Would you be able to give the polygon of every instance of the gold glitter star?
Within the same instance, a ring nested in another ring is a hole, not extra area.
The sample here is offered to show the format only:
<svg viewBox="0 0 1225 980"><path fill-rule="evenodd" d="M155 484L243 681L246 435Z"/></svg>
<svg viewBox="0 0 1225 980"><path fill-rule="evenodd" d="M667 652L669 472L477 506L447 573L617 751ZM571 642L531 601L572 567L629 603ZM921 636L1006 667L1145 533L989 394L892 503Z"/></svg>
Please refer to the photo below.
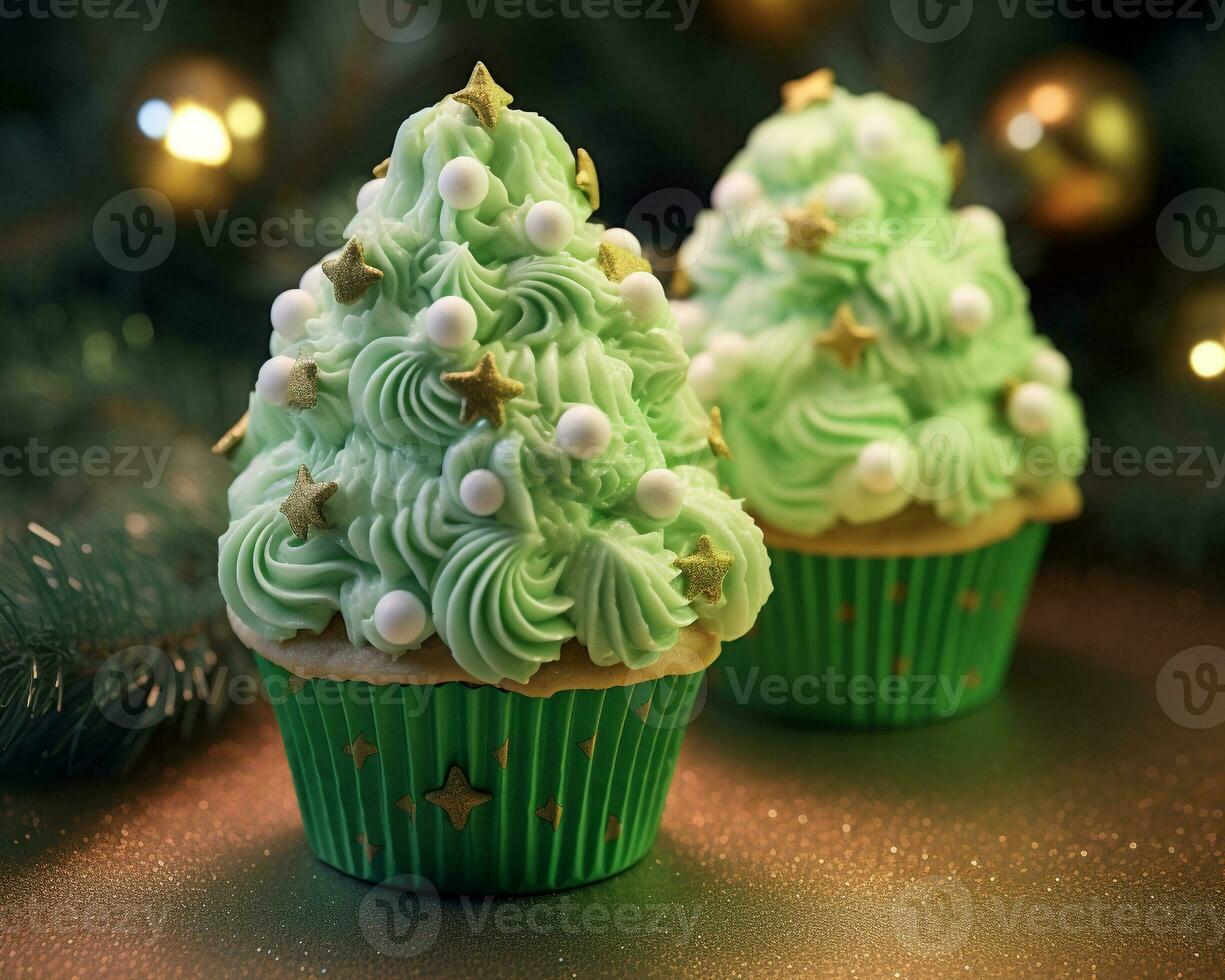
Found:
<svg viewBox="0 0 1225 980"><path fill-rule="evenodd" d="M362 770L368 758L378 753L377 746L367 741L363 733L359 732L358 736L353 742L345 744L343 748L344 754L352 758L357 769Z"/></svg>
<svg viewBox="0 0 1225 980"><path fill-rule="evenodd" d="M653 696L633 711L638 718L645 724L652 708L653 700Z"/></svg>
<svg viewBox="0 0 1225 980"><path fill-rule="evenodd" d="M579 748L589 760L593 757L597 737L597 733L577 743Z"/></svg>
<svg viewBox="0 0 1225 980"><path fill-rule="evenodd" d="M788 209L783 212L783 217L788 227L788 247L813 252L819 252L830 238L837 233L837 226L833 220L828 217L824 201L814 200L801 209Z"/></svg>
<svg viewBox="0 0 1225 980"><path fill-rule="evenodd" d="M595 164L587 150L579 148L576 155L576 184L586 195L593 211L599 209L601 201L599 179Z"/></svg>
<svg viewBox="0 0 1225 980"><path fill-rule="evenodd" d="M715 456L733 460L733 455L725 440L723 432L721 410L717 405L711 408L709 419L708 444L710 449Z"/></svg>
<svg viewBox="0 0 1225 980"><path fill-rule="evenodd" d="M977 590L971 589L967 589L957 597L957 604L965 611L971 613L975 612L981 607L982 601L981 595Z"/></svg>
<svg viewBox="0 0 1225 980"><path fill-rule="evenodd" d="M378 852L382 849L382 845L377 845L370 843L366 834L362 833L355 838L357 843L361 844L367 863L372 863Z"/></svg>
<svg viewBox="0 0 1225 980"><path fill-rule="evenodd" d="M249 423L249 412L247 412L213 445L211 450L214 455L227 455L235 449L246 435Z"/></svg>
<svg viewBox="0 0 1225 980"><path fill-rule="evenodd" d="M524 384L502 375L498 369L493 353L486 353L475 369L464 372L449 372L442 375L443 382L464 397L464 402L460 421L464 426L484 417L496 428L506 423L506 402L523 394L525 390Z"/></svg>
<svg viewBox="0 0 1225 980"><path fill-rule="evenodd" d="M452 96L455 100L471 108L483 126L491 130L499 123L502 110L513 103L513 97L496 83L485 65L478 61L469 80L467 87Z"/></svg>
<svg viewBox="0 0 1225 980"><path fill-rule="evenodd" d="M294 488L280 507L280 511L288 520L294 535L301 540L307 540L310 527L326 531L328 525L322 514L322 506L338 490L336 482L314 483L307 467L303 464L299 467Z"/></svg>
<svg viewBox="0 0 1225 980"><path fill-rule="evenodd" d="M364 246L355 236L347 242L339 257L322 262L322 272L333 284L336 302L347 305L356 302L370 286L379 282L383 277L383 271L365 264Z"/></svg>
<svg viewBox="0 0 1225 980"><path fill-rule="evenodd" d="M289 374L286 407L303 410L315 407L318 399L318 365L306 352L300 351L294 365Z"/></svg>
<svg viewBox="0 0 1225 980"><path fill-rule="evenodd" d="M604 838L604 843L611 843L617 840L621 834L621 824L618 818L614 815L610 814L606 823Z"/></svg>
<svg viewBox="0 0 1225 980"><path fill-rule="evenodd" d="M563 811L563 807L555 801L554 797L550 795L545 805L536 810L536 816L540 818L551 825L554 832L558 830L562 817Z"/></svg>
<svg viewBox="0 0 1225 980"><path fill-rule="evenodd" d="M600 268L611 282L619 283L633 273L641 271L652 272L650 264L647 260L627 250L608 243L601 243L598 254L598 263Z"/></svg>
<svg viewBox="0 0 1225 980"><path fill-rule="evenodd" d="M383 178L387 176L391 162L390 157L387 157L373 168L372 169L372 175L376 178Z"/></svg>
<svg viewBox="0 0 1225 980"><path fill-rule="evenodd" d="M843 304L835 314L833 326L818 336L816 342L818 346L830 349L846 369L851 369L857 365L864 349L877 341L878 333L875 329L857 323L849 304Z"/></svg>
<svg viewBox="0 0 1225 980"><path fill-rule="evenodd" d="M501 769L506 769L508 764L509 740L509 736L501 745L492 752L493 757Z"/></svg>
<svg viewBox="0 0 1225 980"><path fill-rule="evenodd" d="M416 806L414 798L410 795L406 795L395 801L393 805L407 813L411 821L415 823L415 812Z"/></svg>
<svg viewBox="0 0 1225 980"><path fill-rule="evenodd" d="M802 78L785 83L782 87L781 93L784 110L788 112L800 111L817 102L829 101L834 91L835 85L835 74L832 69L822 68Z"/></svg>
<svg viewBox="0 0 1225 980"><path fill-rule="evenodd" d="M701 596L711 603L716 603L722 598L722 582L735 561L732 553L716 549L710 536L704 534L699 537L696 551L690 556L677 559L674 563L686 577L687 583L685 597L691 600Z"/></svg>
<svg viewBox="0 0 1225 980"><path fill-rule="evenodd" d="M953 189L955 191L960 187L964 180L966 173L966 156L963 144L955 139L951 139L943 144L942 153L951 176Z"/></svg>
<svg viewBox="0 0 1225 980"><path fill-rule="evenodd" d="M493 797L491 793L472 787L462 769L457 765L452 765L444 786L426 793L425 799L443 809L447 814L455 830L462 831L465 827L471 812L474 808L490 801Z"/></svg>

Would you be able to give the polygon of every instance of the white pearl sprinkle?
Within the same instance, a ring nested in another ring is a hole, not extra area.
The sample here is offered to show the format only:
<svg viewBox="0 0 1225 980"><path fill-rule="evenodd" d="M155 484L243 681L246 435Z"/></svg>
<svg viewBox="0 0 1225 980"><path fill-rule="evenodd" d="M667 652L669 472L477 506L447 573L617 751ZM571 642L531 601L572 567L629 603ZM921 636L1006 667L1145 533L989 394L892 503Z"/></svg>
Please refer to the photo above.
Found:
<svg viewBox="0 0 1225 980"><path fill-rule="evenodd" d="M385 183L385 178L375 178L365 183L358 192L356 200L356 207L359 212L365 210L369 205L373 203Z"/></svg>
<svg viewBox="0 0 1225 980"><path fill-rule="evenodd" d="M274 330L287 341L294 342L302 339L305 335L307 322L317 315L317 305L312 295L303 288L286 290L276 298L271 306L270 319Z"/></svg>
<svg viewBox="0 0 1225 980"><path fill-rule="evenodd" d="M303 274L299 283L299 288L313 295L315 293L320 291L326 281L320 263L309 267Z"/></svg>
<svg viewBox="0 0 1225 980"><path fill-rule="evenodd" d="M659 316L667 307L667 297L661 282L651 272L639 271L631 274L622 281L619 288L622 299L632 316L640 322L650 322Z"/></svg>
<svg viewBox="0 0 1225 980"><path fill-rule="evenodd" d="M1019 386L1013 393L1008 403L1008 419L1013 428L1022 435L1029 437L1038 437L1048 432L1052 423L1056 405L1054 392L1046 385L1036 382L1028 382Z"/></svg>
<svg viewBox="0 0 1225 980"><path fill-rule="evenodd" d="M826 188L826 202L829 208L838 215L849 218L857 217L868 211L872 205L875 193L870 183L860 174L841 174L831 179Z"/></svg>
<svg viewBox="0 0 1225 980"><path fill-rule="evenodd" d="M894 455L894 444L883 439L865 444L858 457L855 466L855 475L858 482L866 491L876 494L884 494L892 492L898 488L897 467Z"/></svg>
<svg viewBox="0 0 1225 980"><path fill-rule="evenodd" d="M950 294L950 312L953 326L961 332L968 335L976 333L990 322L994 313L992 299L986 291L976 284L963 284L954 288Z"/></svg>
<svg viewBox="0 0 1225 980"><path fill-rule="evenodd" d="M465 475L461 482L459 490L461 503L472 514L483 517L494 515L502 506L506 497L506 490L502 479L493 471L486 469L476 469Z"/></svg>
<svg viewBox="0 0 1225 980"><path fill-rule="evenodd" d="M611 424L605 413L590 405L577 405L567 410L558 421L556 429L556 439L558 444L569 456L580 459L592 459L602 454L608 447L611 440Z"/></svg>
<svg viewBox="0 0 1225 980"><path fill-rule="evenodd" d="M561 251L570 241L574 233L574 219L568 210L561 204L555 201L543 201L532 206L525 220L525 231L528 239L535 248L546 254L554 254Z"/></svg>
<svg viewBox="0 0 1225 980"><path fill-rule="evenodd" d="M860 122L856 129L855 136L856 147L861 155L872 160L881 160L893 155L898 148L900 136L896 123L889 115L883 112L877 112L869 115Z"/></svg>
<svg viewBox="0 0 1225 980"><path fill-rule="evenodd" d="M440 195L446 204L457 210L466 211L476 208L486 199L490 185L489 171L478 161L470 157L459 157L448 162L443 168L438 179L438 187Z"/></svg>
<svg viewBox="0 0 1225 980"><path fill-rule="evenodd" d="M717 396L719 388L718 381L718 367L714 357L709 351L703 351L694 356L690 363L688 378L689 383L702 401L708 403L714 401Z"/></svg>
<svg viewBox="0 0 1225 980"><path fill-rule="evenodd" d="M255 387L258 394L268 403L277 406L283 406L287 399L290 374L295 364L294 358L283 355L278 355L265 362L259 371Z"/></svg>
<svg viewBox="0 0 1225 980"><path fill-rule="evenodd" d="M678 476L670 470L661 468L648 471L638 481L635 494L637 503L646 515L655 520L664 521L672 520L679 514L683 501L683 486Z"/></svg>
<svg viewBox="0 0 1225 980"><path fill-rule="evenodd" d="M623 249L630 252L636 256L642 257L642 246L639 240L630 232L623 228L608 228L602 233L600 241Z"/></svg>
<svg viewBox="0 0 1225 980"><path fill-rule="evenodd" d="M439 299L427 309L425 319L425 329L427 334L434 343L443 348L452 349L462 347L473 339L476 333L478 324L477 313L471 303L461 297L451 296Z"/></svg>
<svg viewBox="0 0 1225 980"><path fill-rule="evenodd" d="M1002 220L996 212L989 208L979 205L972 205L960 209L957 213L958 220L968 225L971 231L978 235L1000 239L1005 238L1005 230Z"/></svg>
<svg viewBox="0 0 1225 980"><path fill-rule="evenodd" d="M670 305L683 341L688 346L699 342L707 324L707 320L700 304L693 300L685 299L672 300Z"/></svg>
<svg viewBox="0 0 1225 980"><path fill-rule="evenodd" d="M758 178L751 174L743 172L735 172L726 175L717 182L712 192L712 204L717 210L728 211L742 210L760 199L763 193L763 188Z"/></svg>
<svg viewBox="0 0 1225 980"><path fill-rule="evenodd" d="M749 341L744 335L731 331L719 331L708 340L707 349L714 358L719 378L723 380L733 380L741 372L749 347Z"/></svg>
<svg viewBox="0 0 1225 980"><path fill-rule="evenodd" d="M1054 389L1066 389L1070 386L1072 372L1070 363L1062 353L1052 348L1042 348L1034 353L1030 365L1030 373L1034 381L1043 383Z"/></svg>
<svg viewBox="0 0 1225 980"><path fill-rule="evenodd" d="M395 590L381 597L376 605L373 616L375 629L386 642L395 646L408 646L419 640L426 627L426 610L421 600L414 594L405 590Z"/></svg>

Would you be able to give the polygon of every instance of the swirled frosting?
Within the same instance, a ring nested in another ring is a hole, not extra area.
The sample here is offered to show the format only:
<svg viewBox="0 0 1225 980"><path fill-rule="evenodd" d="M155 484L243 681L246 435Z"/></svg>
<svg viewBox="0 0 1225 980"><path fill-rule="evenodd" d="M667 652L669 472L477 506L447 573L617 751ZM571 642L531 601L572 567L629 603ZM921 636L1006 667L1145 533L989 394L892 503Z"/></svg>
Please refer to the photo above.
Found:
<svg viewBox="0 0 1225 980"><path fill-rule="evenodd" d="M953 176L934 127L912 108L880 94L856 96L836 87L830 96L780 112L757 127L716 188L713 208L701 214L680 258L694 294L673 302L693 361L690 379L707 406L719 405L733 458L719 460L719 476L764 522L794 534L814 536L840 522L863 524L882 520L915 503L927 505L943 520L964 524L1017 494L1032 492L1080 474L1087 439L1079 401L1068 390L1068 362L1035 333L1025 288L1012 268L1001 221L985 207L951 210Z"/></svg>
<svg viewBox="0 0 1225 980"><path fill-rule="evenodd" d="M449 98L403 123L385 177L345 232L361 242L365 261L383 276L351 303L340 303L322 275L303 277L315 309L298 341L273 333L272 355L309 354L316 364L318 397L313 408L282 407L253 394L248 432L236 458L242 467L230 490L231 525L220 541L220 582L233 614L251 630L274 641L321 630L339 613L351 643L397 655L438 634L465 672L489 683L526 680L576 637L597 665L651 666L692 623L726 640L746 633L771 590L762 536L739 502L717 489L706 411L685 385L689 361L668 306L635 307L598 263L603 227L592 223L589 201L575 182L575 155L552 125L532 113L504 110L495 128L486 128L467 107ZM464 420L464 396L442 376L472 370L486 354L523 392L506 403L505 424ZM702 534L734 558L718 602L690 597L676 560L693 553ZM296 538L280 509L304 464L314 482L338 486L322 507L326 528L311 527L305 541ZM569 453L558 435L559 419L575 406L597 408L609 425L608 447L594 453ZM459 157L478 161L490 178L483 201L465 210L448 203L440 189L440 174ZM392 592L414 596L423 626L414 639L381 635L376 608ZM462 299L475 316L475 331L443 344L427 328L430 306L449 298ZM561 248L533 245L529 216L542 201L564 209L575 229ZM670 469L680 493L673 506L639 500L638 487L645 473ZM465 497L465 479L476 472L501 493L492 512Z"/></svg>

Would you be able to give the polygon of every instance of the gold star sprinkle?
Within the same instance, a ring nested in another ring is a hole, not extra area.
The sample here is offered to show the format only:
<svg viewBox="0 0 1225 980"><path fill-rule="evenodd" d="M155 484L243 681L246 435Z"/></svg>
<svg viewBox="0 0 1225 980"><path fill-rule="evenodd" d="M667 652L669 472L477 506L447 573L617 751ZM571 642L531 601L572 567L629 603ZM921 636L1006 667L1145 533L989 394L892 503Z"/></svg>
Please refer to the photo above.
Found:
<svg viewBox="0 0 1225 980"><path fill-rule="evenodd" d="M677 268L672 277L669 286L669 295L673 298L685 298L693 294L693 284L687 272L684 268Z"/></svg>
<svg viewBox="0 0 1225 980"><path fill-rule="evenodd" d="M506 769L508 763L509 741L509 736L501 745L492 752L493 757L501 769Z"/></svg>
<svg viewBox="0 0 1225 980"><path fill-rule="evenodd" d="M370 286L379 282L383 277L383 271L365 264L364 247L355 236L347 242L339 257L322 262L322 272L332 282L336 301L346 305L356 302Z"/></svg>
<svg viewBox="0 0 1225 980"><path fill-rule="evenodd" d="M249 423L249 412L243 415L213 446L211 452L216 455L227 455L235 449L246 435Z"/></svg>
<svg viewBox="0 0 1225 980"><path fill-rule="evenodd" d="M373 168L372 169L372 175L376 178L383 178L387 176L391 162L390 157L387 157Z"/></svg>
<svg viewBox="0 0 1225 980"><path fill-rule="evenodd" d="M307 540L310 528L326 530L329 526L323 516L322 505L337 492L338 486L335 482L315 483L312 478L307 467L303 464L299 467L294 488L278 509L288 520L294 535L301 540Z"/></svg>
<svg viewBox="0 0 1225 980"><path fill-rule="evenodd" d="M346 744L343 749L344 754L352 758L357 769L362 770L368 758L378 753L377 746L367 741L363 733L359 732L358 737L351 743Z"/></svg>
<svg viewBox="0 0 1225 980"><path fill-rule="evenodd" d="M300 351L294 365L289 374L286 407L303 410L315 407L318 399L318 367L315 361L304 352Z"/></svg>
<svg viewBox="0 0 1225 980"><path fill-rule="evenodd" d="M653 696L633 711L636 715L644 724L647 722L653 702Z"/></svg>
<svg viewBox="0 0 1225 980"><path fill-rule="evenodd" d="M408 814L410 821L415 822L415 812L416 806L414 798L410 795L406 795L395 801L394 806L400 809Z"/></svg>
<svg viewBox="0 0 1225 980"><path fill-rule="evenodd" d="M577 743L579 748L588 759L593 758L597 735L593 734L592 736Z"/></svg>
<svg viewBox="0 0 1225 980"><path fill-rule="evenodd" d="M595 164L589 153L584 148L579 148L576 155L577 159L576 170L576 184L586 195L593 211L599 209L601 200L599 179Z"/></svg>
<svg viewBox="0 0 1225 980"><path fill-rule="evenodd" d="M563 812L563 807L555 801L554 797L550 795L545 805L536 810L536 816L540 818L551 825L554 832L556 832L560 824Z"/></svg>
<svg viewBox="0 0 1225 980"><path fill-rule="evenodd" d="M835 85L835 74L832 69L822 68L802 78L783 84L781 92L784 110L788 112L800 111L817 102L829 101L834 91Z"/></svg>
<svg viewBox="0 0 1225 980"><path fill-rule="evenodd" d="M857 365L865 348L876 342L879 333L874 329L857 323L849 304L843 304L835 314L833 326L818 336L815 341L819 347L828 348L840 361L844 368L851 369Z"/></svg>
<svg viewBox="0 0 1225 980"><path fill-rule="evenodd" d="M362 846L367 863L372 863L378 852L382 849L382 845L377 845L370 843L366 834L362 833L356 837L356 842Z"/></svg>
<svg viewBox="0 0 1225 980"><path fill-rule="evenodd" d="M723 432L721 411L718 406L713 406L710 411L709 422L708 440L709 448L716 457L723 457L730 461L734 458L725 440Z"/></svg>
<svg viewBox="0 0 1225 980"><path fill-rule="evenodd" d="M981 607L982 601L981 593L973 589L967 589L958 596L957 603L964 611L971 613L975 612Z"/></svg>
<svg viewBox="0 0 1225 980"><path fill-rule="evenodd" d="M964 181L966 173L966 156L963 144L953 138L943 144L942 153L951 176L953 190L956 191Z"/></svg>
<svg viewBox="0 0 1225 980"><path fill-rule="evenodd" d="M513 97L496 83L485 65L478 61L469 80L467 87L453 96L455 100L471 108L482 125L489 129L495 128L500 119L502 110L513 103Z"/></svg>
<svg viewBox="0 0 1225 980"><path fill-rule="evenodd" d="M607 821L604 837L604 843L611 843L617 840L621 834L621 824L618 818L614 815L610 814Z"/></svg>
<svg viewBox="0 0 1225 980"><path fill-rule="evenodd" d="M442 381L465 398L460 420L462 424L467 425L482 417L488 419L496 429L506 423L506 402L523 394L525 390L524 384L500 374L493 353L486 353L475 369L464 372L451 372L442 374Z"/></svg>
<svg viewBox="0 0 1225 980"><path fill-rule="evenodd" d="M627 250L608 243L602 243L599 248L598 261L599 267L610 281L619 283L633 273L641 271L648 272L652 271L650 263L645 259Z"/></svg>
<svg viewBox="0 0 1225 980"><path fill-rule="evenodd" d="M811 202L802 209L787 209L782 214L788 228L788 247L813 252L819 252L830 238L837 234L837 227L834 221L828 217L824 203L818 200Z"/></svg>
<svg viewBox="0 0 1225 980"><path fill-rule="evenodd" d="M711 603L717 603L722 597L722 588L723 582L734 561L734 557L732 553L716 549L710 536L705 534L700 536L696 551L690 556L677 559L674 563L686 577L687 583L685 597L691 600L701 596Z"/></svg>
<svg viewBox="0 0 1225 980"><path fill-rule="evenodd" d="M465 827L470 814L473 809L490 801L493 797L491 793L472 787L462 769L452 764L444 787L425 793L425 800L444 809L455 831L462 831Z"/></svg>

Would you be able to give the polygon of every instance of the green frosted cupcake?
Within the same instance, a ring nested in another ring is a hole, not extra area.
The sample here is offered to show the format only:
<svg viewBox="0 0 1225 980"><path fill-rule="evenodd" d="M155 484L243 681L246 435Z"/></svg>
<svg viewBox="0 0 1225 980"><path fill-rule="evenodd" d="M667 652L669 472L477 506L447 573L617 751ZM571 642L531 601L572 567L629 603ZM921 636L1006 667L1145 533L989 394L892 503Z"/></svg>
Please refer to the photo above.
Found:
<svg viewBox="0 0 1225 980"><path fill-rule="evenodd" d="M985 207L950 209L954 167L933 126L913 109L881 94L854 96L836 87L825 69L784 88L784 110L761 124L721 178L681 255L682 280L673 307L691 355L690 383L721 423L729 454L719 462L720 477L764 527L777 591L752 634L729 648L720 662L723 693L765 711L807 721L859 726L900 725L948 717L991 698L1004 682L1020 617L1050 524L1077 515L1081 502L1074 481L1084 465L1086 435L1067 360L1034 331L1025 288L1011 268L1002 222Z"/></svg>
<svg viewBox="0 0 1225 980"><path fill-rule="evenodd" d="M685 385L688 361L660 285L627 233L589 223L599 190L593 163L539 116L509 109L510 98L479 64L466 88L402 124L391 155L361 192L346 245L273 303L271 359L262 367L246 418L220 445L241 469L230 490L231 525L220 541L219 579L236 631L257 653L280 722L310 845L324 861L361 878L421 875L441 892L512 893L567 888L614 874L641 858L654 838L683 731L704 672L724 641L745 634L770 591L767 556L756 524L716 483L707 415Z"/></svg>

